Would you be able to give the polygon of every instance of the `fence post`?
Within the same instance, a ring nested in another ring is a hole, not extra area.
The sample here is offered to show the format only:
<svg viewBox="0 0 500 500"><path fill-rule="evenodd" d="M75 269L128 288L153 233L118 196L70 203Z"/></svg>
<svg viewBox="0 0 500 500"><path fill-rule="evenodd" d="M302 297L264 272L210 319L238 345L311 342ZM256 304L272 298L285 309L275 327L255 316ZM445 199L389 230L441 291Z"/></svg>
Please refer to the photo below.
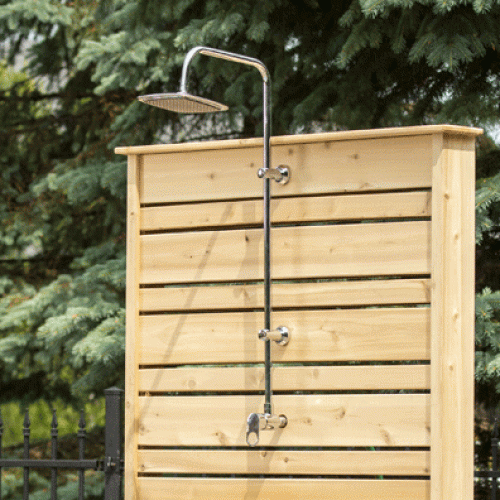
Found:
<svg viewBox="0 0 500 500"><path fill-rule="evenodd" d="M121 497L121 461L122 431L122 411L121 406L123 390L113 387L105 390L106 417L105 430L105 458L104 462L105 478L105 489L104 500L119 500Z"/></svg>
<svg viewBox="0 0 500 500"><path fill-rule="evenodd" d="M24 423L23 432L24 438L23 459L29 459L29 451L30 443L29 445L30 435L30 426L31 424L29 416L29 410L27 407L24 419ZM29 500L29 467L25 466L23 469L23 500Z"/></svg>
<svg viewBox="0 0 500 500"><path fill-rule="evenodd" d="M0 410L0 460L2 457L2 445L3 427L3 421L1 413L1 408ZM0 465L0 500L2 499L2 487L1 489L2 481L2 468Z"/></svg>
<svg viewBox="0 0 500 500"><path fill-rule="evenodd" d="M492 466L491 468L494 473L498 473L498 445L499 441L498 436L498 425L496 417L495 419L493 431L493 436L491 441L492 449L491 447L492 455ZM497 496L497 476L493 475L492 479L491 492L491 499L496 500Z"/></svg>

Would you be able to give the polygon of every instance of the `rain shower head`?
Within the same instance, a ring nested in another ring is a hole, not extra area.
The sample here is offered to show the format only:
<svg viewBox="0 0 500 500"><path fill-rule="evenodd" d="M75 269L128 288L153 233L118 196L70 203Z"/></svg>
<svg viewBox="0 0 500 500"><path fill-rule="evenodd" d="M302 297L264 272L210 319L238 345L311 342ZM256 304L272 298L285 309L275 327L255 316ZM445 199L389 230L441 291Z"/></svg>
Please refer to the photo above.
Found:
<svg viewBox="0 0 500 500"><path fill-rule="evenodd" d="M208 47L195 47L189 51L184 60L179 93L154 94L141 96L137 98L143 102L160 108L179 113L198 113L217 112L229 110L226 105L204 98L192 95L187 92L188 71L190 63L194 56L199 54L244 64L252 66L258 69L261 74L264 84L264 123L265 135L268 140L270 133L269 127L270 119L269 78L269 72L263 63L259 60L246 56Z"/></svg>
<svg viewBox="0 0 500 500"><path fill-rule="evenodd" d="M151 94L137 97L140 101L160 108L179 113L185 113L189 114L215 112L219 112L229 110L226 105L204 98L190 94L186 92L179 92L177 93Z"/></svg>

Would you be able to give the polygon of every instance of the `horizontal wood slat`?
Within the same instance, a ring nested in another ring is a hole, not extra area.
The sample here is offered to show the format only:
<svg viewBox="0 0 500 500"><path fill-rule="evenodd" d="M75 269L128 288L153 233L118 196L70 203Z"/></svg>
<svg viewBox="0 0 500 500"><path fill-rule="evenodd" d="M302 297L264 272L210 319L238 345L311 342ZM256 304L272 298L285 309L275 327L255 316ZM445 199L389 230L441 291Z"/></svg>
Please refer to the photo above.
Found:
<svg viewBox="0 0 500 500"><path fill-rule="evenodd" d="M431 196L429 191L317 197L283 198L274 198L271 202L271 219L274 224L319 221L350 220L409 217L430 217ZM261 199L256 200L146 207L141 209L141 230L146 231L173 229L200 228L204 227L250 225L263 224L263 204Z"/></svg>
<svg viewBox="0 0 500 500"><path fill-rule="evenodd" d="M283 429L276 429L271 432L261 431L259 446L428 446L430 441L430 418L429 395L415 394L364 394L360 395L275 395L273 399L274 412L287 415L288 425ZM172 446L245 446L246 421L250 413L263 410L264 396L185 396L151 397L141 396L139 400L139 445Z"/></svg>
<svg viewBox="0 0 500 500"><path fill-rule="evenodd" d="M430 496L429 480L346 480L338 479L334 480L322 479L285 479L203 478L155 478L141 477L137 479L138 489L138 497L142 500L182 500L203 498L205 500L273 500L294 499L307 500L330 499L355 500L429 500Z"/></svg>
<svg viewBox="0 0 500 500"><path fill-rule="evenodd" d="M411 137L397 137L378 139L363 139L355 141L332 141L272 146L272 166L283 164L290 166L292 181L283 186L273 185L274 196L283 196L353 191L365 191L418 188L427 188L431 186L432 157L431 134ZM243 198L257 198L262 196L262 180L257 177L257 170L262 167L262 146L237 149L199 150L172 152L165 154L152 154L144 155L141 190L141 203L154 203Z"/></svg>
<svg viewBox="0 0 500 500"><path fill-rule="evenodd" d="M272 255L271 266L274 279L285 279L379 275L403 275L426 274L430 272L430 223L425 221L410 222L338 225L326 226L282 227L272 229ZM158 234L141 236L140 283L150 284L217 281L228 280L254 280L263 278L263 231L259 229Z"/></svg>
<svg viewBox="0 0 500 500"><path fill-rule="evenodd" d="M380 475L403 476L415 475L424 476L429 474L429 451L335 451L265 450L228 451L224 450L200 450L138 450L138 470L143 473L236 474L272 474L295 475Z"/></svg>
<svg viewBox="0 0 500 500"><path fill-rule="evenodd" d="M272 371L273 391L316 390L385 390L397 389L414 390L430 389L430 365L382 365L380 366L295 366L291 367L275 366ZM246 367L212 367L161 369L141 369L138 373L138 390L145 392L186 392L219 391L264 391L264 367L248 366Z"/></svg>
<svg viewBox="0 0 500 500"><path fill-rule="evenodd" d="M414 137L421 135L439 135L444 134L473 139L477 136L483 134L483 129L446 124L439 125L410 126L402 127L390 127L374 129L349 130L308 134L300 134L277 136L271 137L271 146L288 145L319 142L351 141L365 139L394 138L400 136ZM261 137L255 138L212 141L187 142L174 144L162 144L131 146L120 146L115 148L115 154L132 155L138 155L156 153L189 152L196 150L202 151L241 148L261 146L263 141Z"/></svg>
<svg viewBox="0 0 500 500"><path fill-rule="evenodd" d="M272 355L275 362L327 361L420 360L429 359L430 345L429 334L430 308L388 308L356 310L274 311L273 320L275 326L283 325L288 327L292 338L287 346L273 346ZM258 332L263 326L263 313L247 312L226 313L176 314L141 316L138 338L139 352L138 360L140 365L211 363L249 363L262 362L264 342L258 339Z"/></svg>
<svg viewBox="0 0 500 500"><path fill-rule="evenodd" d="M422 304L430 302L430 280L426 279L345 281L306 283L272 283L272 303L274 308L357 306L393 304ZM220 285L155 288L140 288L139 293L139 310L148 312L165 311L251 309L264 308L264 294L263 283L257 284L231 285Z"/></svg>

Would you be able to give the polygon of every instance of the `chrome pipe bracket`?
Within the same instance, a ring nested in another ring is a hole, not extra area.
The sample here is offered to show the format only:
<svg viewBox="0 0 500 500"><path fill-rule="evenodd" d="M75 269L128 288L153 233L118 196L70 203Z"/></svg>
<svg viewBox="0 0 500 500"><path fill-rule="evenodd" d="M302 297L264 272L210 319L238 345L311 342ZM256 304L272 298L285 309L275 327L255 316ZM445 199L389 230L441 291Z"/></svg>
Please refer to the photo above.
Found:
<svg viewBox="0 0 500 500"><path fill-rule="evenodd" d="M278 183L284 185L288 183L290 179L290 170L288 166L284 165L281 165L276 168L267 168L269 169L261 168L258 171L258 178L267 178L274 179Z"/></svg>
<svg viewBox="0 0 500 500"><path fill-rule="evenodd" d="M280 326L275 330L261 329L258 335L259 339L264 340L271 340L275 342L279 345L284 346L288 344L290 339L290 334L288 328L284 326Z"/></svg>
<svg viewBox="0 0 500 500"><path fill-rule="evenodd" d="M272 430L276 428L282 428L286 427L288 420L285 415L276 415L264 413L251 413L247 419L246 434L246 441L249 446L254 447L258 444L260 436L260 430Z"/></svg>

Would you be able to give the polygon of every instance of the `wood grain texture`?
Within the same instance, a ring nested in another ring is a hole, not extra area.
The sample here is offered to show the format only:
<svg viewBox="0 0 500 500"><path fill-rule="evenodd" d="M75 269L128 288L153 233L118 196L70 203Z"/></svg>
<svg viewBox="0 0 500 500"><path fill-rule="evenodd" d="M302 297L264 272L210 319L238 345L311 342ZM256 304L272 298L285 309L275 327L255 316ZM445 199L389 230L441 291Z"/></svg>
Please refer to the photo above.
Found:
<svg viewBox="0 0 500 500"><path fill-rule="evenodd" d="M318 142L326 142L367 139L390 138L404 136L447 134L466 136L472 139L483 133L483 129L470 127L445 124L434 125L399 127L393 127L320 133L277 136L271 137L271 145L291 145ZM115 148L116 154L139 154L185 152L197 150L211 150L230 149L262 146L263 138L250 138L248 139L235 139L219 141L208 141L172 144L164 144L133 146L124 146Z"/></svg>
<svg viewBox="0 0 500 500"><path fill-rule="evenodd" d="M344 281L300 283L272 283L272 300L273 308L314 308L348 306L362 306L392 304L424 304L430 302L430 279L395 279L393 280ZM181 286L162 288L141 288L139 295L139 307L141 311L153 312L160 311L169 311L251 309L264 308L264 296L263 283L258 284L194 286Z"/></svg>
<svg viewBox="0 0 500 500"><path fill-rule="evenodd" d="M435 285L432 294L432 364L431 381L433 430L432 439L432 500L456 500L473 498L474 470L474 261L475 244L474 239L475 145L472 139L467 140L457 137L436 138L435 149L436 165L434 169L433 188L433 227L432 274Z"/></svg>
<svg viewBox="0 0 500 500"><path fill-rule="evenodd" d="M271 235L273 246L271 264L274 279L292 279L318 277L333 277L387 275L414 275L430 273L430 222L417 221L411 222L337 225L328 226L281 227L272 229ZM255 280L263 278L263 231L259 229L216 231L146 235L141 236L141 247L140 280L142 284L176 283L233 280Z"/></svg>
<svg viewBox="0 0 500 500"><path fill-rule="evenodd" d="M392 365L364 366L275 366L272 371L273 391L354 390L390 390L394 389L415 390L430 389L430 365ZM162 368L139 369L138 380L138 390L144 392L191 392L214 391L239 391L252 392L264 390L264 367L248 366L244 367L199 367L166 369Z"/></svg>
<svg viewBox="0 0 500 500"><path fill-rule="evenodd" d="M376 480L282 479L176 478L152 478L140 477L138 481L141 500L182 500L202 498L206 500L219 500L223 499L240 500L280 500L287 499L316 500L320 499L365 500L429 500L429 480Z"/></svg>
<svg viewBox="0 0 500 500"><path fill-rule="evenodd" d="M428 308L388 308L382 309L295 311L276 311L273 315L274 326L288 326L291 338L288 346L273 346L272 354L274 362L341 361L352 361L427 360L430 354L430 312ZM217 313L150 315L140 317L138 364L144 365L170 365L206 363L254 363L263 361L263 343L256 334L263 326L263 313L249 312Z"/></svg>
<svg viewBox="0 0 500 500"><path fill-rule="evenodd" d="M412 136L344 141L305 142L293 144L277 144L272 147L271 165L276 166L283 164L289 166L293 180L286 185L273 185L273 197L296 195L420 188L431 187L431 135ZM153 153L144 155L143 182L141 192L141 204L156 203L230 199L257 198L262 196L262 180L257 177L257 170L262 167L262 146L256 144L252 147L197 150L193 148L162 154Z"/></svg>
<svg viewBox="0 0 500 500"><path fill-rule="evenodd" d="M139 247L140 221L139 190L140 180L139 175L140 157L131 155L128 159L127 210L127 241L126 284L126 338L125 373L126 384L125 401L125 450L135 450L137 446L137 433L135 417L137 406L138 387L137 382L137 363L136 356L138 352L137 336L139 328L139 311L137 307L139 292ZM137 469L137 455L133 452L128 452L125 457L125 500L137 500L137 493L134 473Z"/></svg>
<svg viewBox="0 0 500 500"><path fill-rule="evenodd" d="M283 450L279 449L265 450L255 450L249 449L236 451L216 450L139 450L138 455L139 470L141 473L234 474L324 475L359 475L424 476L430 474L429 451L345 451Z"/></svg>
<svg viewBox="0 0 500 500"><path fill-rule="evenodd" d="M271 219L273 224L322 221L331 221L430 216L431 198L429 191L418 191L414 192L390 193L290 198L276 198L271 201ZM221 227L263 225L263 204L260 200L251 200L145 207L141 209L141 230L146 231L189 229L220 226Z"/></svg>
<svg viewBox="0 0 500 500"><path fill-rule="evenodd" d="M272 431L260 431L260 446L430 446L430 396L419 394L361 394L357 395L275 395L273 399L274 411L287 416L288 424L285 428ZM265 396L244 396L199 396L139 397L140 404L139 419L139 445L172 446L245 446L246 421L250 413L262 410Z"/></svg>

